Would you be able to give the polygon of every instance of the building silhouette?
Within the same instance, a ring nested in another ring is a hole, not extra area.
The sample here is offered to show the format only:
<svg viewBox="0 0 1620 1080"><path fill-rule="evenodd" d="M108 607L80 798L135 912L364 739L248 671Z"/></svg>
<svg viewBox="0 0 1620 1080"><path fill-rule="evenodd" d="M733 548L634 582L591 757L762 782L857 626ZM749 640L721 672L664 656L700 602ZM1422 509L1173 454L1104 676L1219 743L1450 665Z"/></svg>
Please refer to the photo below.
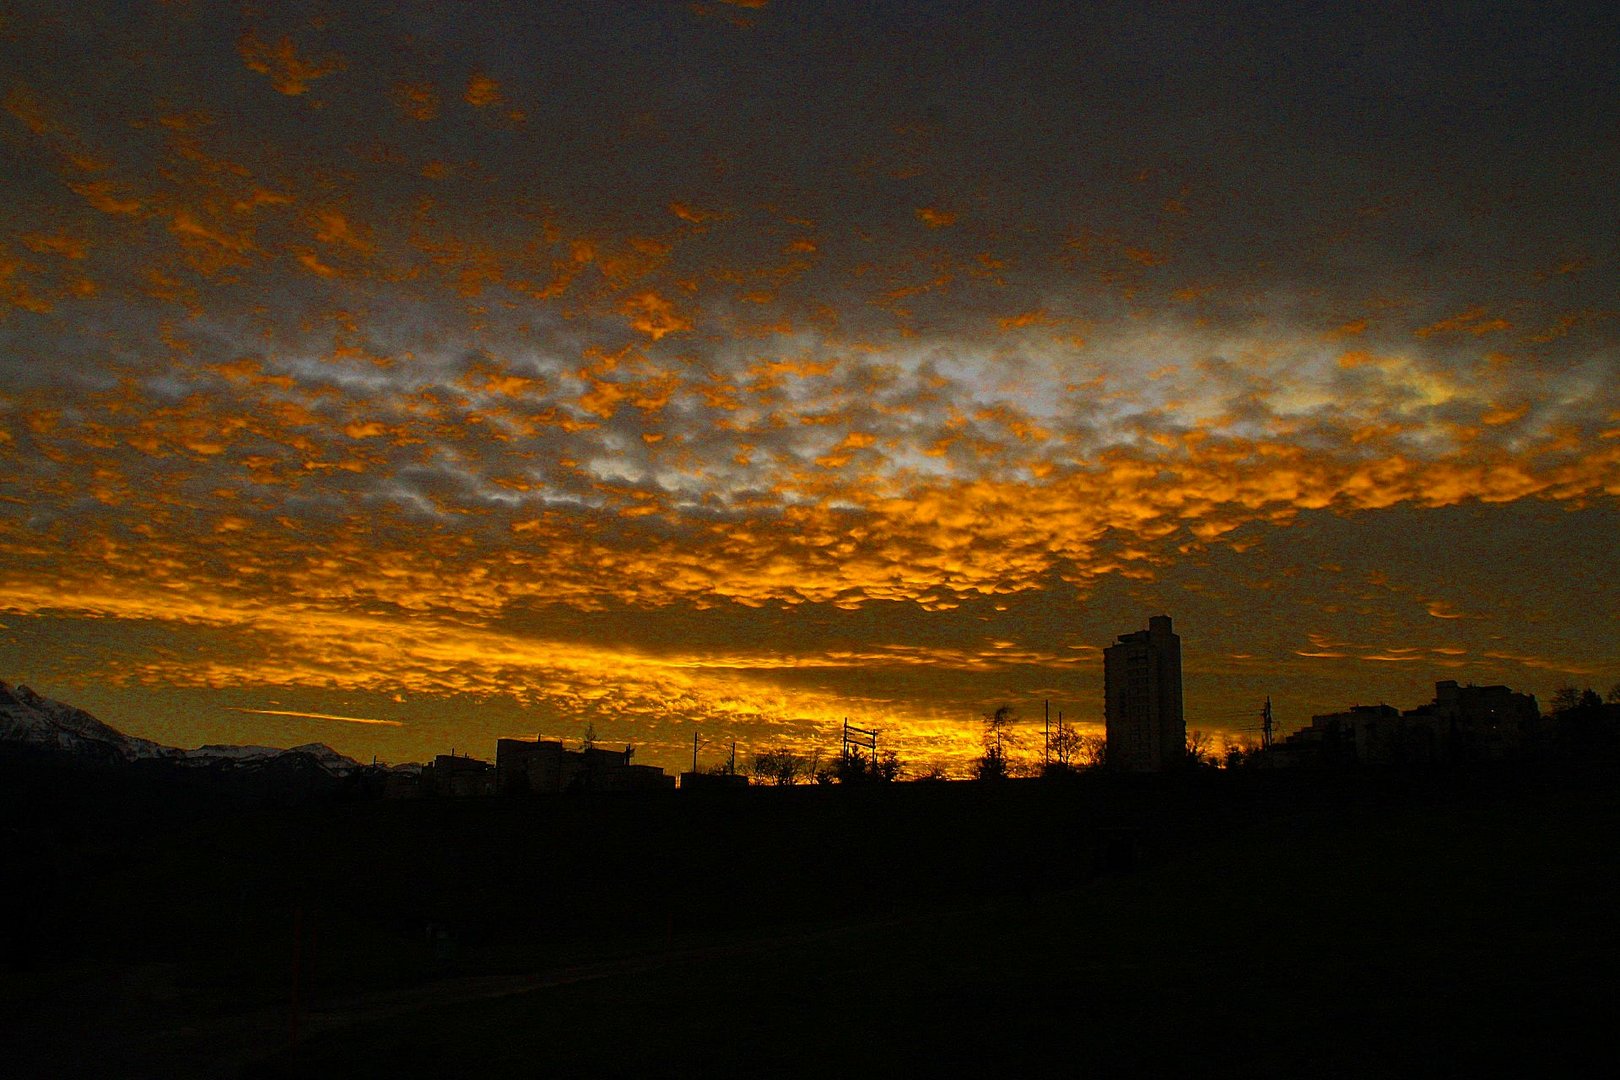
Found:
<svg viewBox="0 0 1620 1080"><path fill-rule="evenodd" d="M474 797L495 794L495 774L489 762L453 753L449 755L438 755L430 765L424 767L416 778L417 793L457 797Z"/></svg>
<svg viewBox="0 0 1620 1080"><path fill-rule="evenodd" d="M1438 752L1432 727L1421 723L1408 723L1398 708L1382 703L1375 705L1356 704L1340 712L1312 715L1310 726L1293 733L1274 745L1267 763L1273 765L1318 764L1346 764L1357 761L1400 762L1423 763L1433 761Z"/></svg>
<svg viewBox="0 0 1620 1080"><path fill-rule="evenodd" d="M1388 705L1355 705L1346 711L1312 716L1311 726L1291 734L1273 749L1272 765L1351 763L1391 765L1412 765L1446 763L1480 757L1497 758L1517 750L1539 725L1540 711L1535 697L1500 685L1489 686L1459 685L1454 679L1436 682L1433 702L1403 711Z"/></svg>
<svg viewBox="0 0 1620 1080"><path fill-rule="evenodd" d="M679 789L683 791L700 790L732 790L749 786L749 776L732 772L712 772L684 771L679 774Z"/></svg>
<svg viewBox="0 0 1620 1080"><path fill-rule="evenodd" d="M1105 684L1106 759L1110 767L1127 771L1160 771L1179 766L1185 759L1186 731L1182 698L1180 639L1173 631L1171 617L1161 615L1150 617L1148 629L1118 636L1118 642L1104 650Z"/></svg>
<svg viewBox="0 0 1620 1080"><path fill-rule="evenodd" d="M1434 702L1403 713L1403 718L1432 725L1437 741L1448 758L1459 759L1477 756L1499 757L1518 749L1524 739L1540 722L1540 708L1534 696L1517 692L1504 685L1480 686L1460 685L1454 680L1437 681Z"/></svg>
<svg viewBox="0 0 1620 1080"><path fill-rule="evenodd" d="M628 746L622 751L593 747L569 750L559 741L539 739L501 739L497 740L496 771L498 789L503 793L553 794L571 791L636 791L673 789L675 780L658 767L632 764L633 748Z"/></svg>

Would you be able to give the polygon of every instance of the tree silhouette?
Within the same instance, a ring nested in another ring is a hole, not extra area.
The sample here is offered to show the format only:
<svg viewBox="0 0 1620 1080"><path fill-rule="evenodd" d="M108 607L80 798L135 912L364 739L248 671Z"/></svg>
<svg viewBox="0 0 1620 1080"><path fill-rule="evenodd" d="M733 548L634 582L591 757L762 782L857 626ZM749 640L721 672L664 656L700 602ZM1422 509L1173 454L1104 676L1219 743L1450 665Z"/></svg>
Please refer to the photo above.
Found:
<svg viewBox="0 0 1620 1080"><path fill-rule="evenodd" d="M1251 741L1228 743L1224 754L1224 767L1228 769L1247 768L1259 766L1261 749L1259 745Z"/></svg>
<svg viewBox="0 0 1620 1080"><path fill-rule="evenodd" d="M1063 775L1102 767L1106 759L1106 738L1100 735L1085 735L1077 728L1060 720L1059 727L1052 737L1050 745L1052 760L1046 765L1043 774Z"/></svg>
<svg viewBox="0 0 1620 1080"><path fill-rule="evenodd" d="M1050 750L1054 763L1060 771L1074 769L1082 764L1081 757L1084 750L1084 736L1073 726L1064 722L1060 713L1057 731L1053 735L1050 742Z"/></svg>
<svg viewBox="0 0 1620 1080"><path fill-rule="evenodd" d="M897 779L904 767L896 752L887 751L869 758L856 749L852 749L840 758L833 769L838 783L891 782Z"/></svg>
<svg viewBox="0 0 1620 1080"><path fill-rule="evenodd" d="M1591 687L1578 692L1573 685L1564 685L1555 692L1553 700L1553 714L1557 739L1570 752L1586 754L1601 747L1613 749L1620 738L1620 731L1600 696Z"/></svg>
<svg viewBox="0 0 1620 1080"><path fill-rule="evenodd" d="M1555 690L1551 700L1551 708L1554 713L1561 713L1571 711L1579 706L1581 697L1580 692L1574 685L1565 683Z"/></svg>
<svg viewBox="0 0 1620 1080"><path fill-rule="evenodd" d="M1010 705L1003 705L984 717L984 752L974 765L975 778L983 780L998 780L1009 776L1008 751L1018 743L1011 729L1015 718L1015 711Z"/></svg>
<svg viewBox="0 0 1620 1080"><path fill-rule="evenodd" d="M974 779L985 780L993 781L1005 779L1007 775L1007 763L1001 750L991 747L974 763Z"/></svg>
<svg viewBox="0 0 1620 1080"><path fill-rule="evenodd" d="M796 784L799 778L808 774L808 759L786 747L777 747L755 755L752 767L753 776L762 782L782 786Z"/></svg>
<svg viewBox="0 0 1620 1080"><path fill-rule="evenodd" d="M1186 762L1192 768L1216 766L1213 750L1213 737L1208 733L1197 729L1187 731L1185 746Z"/></svg>

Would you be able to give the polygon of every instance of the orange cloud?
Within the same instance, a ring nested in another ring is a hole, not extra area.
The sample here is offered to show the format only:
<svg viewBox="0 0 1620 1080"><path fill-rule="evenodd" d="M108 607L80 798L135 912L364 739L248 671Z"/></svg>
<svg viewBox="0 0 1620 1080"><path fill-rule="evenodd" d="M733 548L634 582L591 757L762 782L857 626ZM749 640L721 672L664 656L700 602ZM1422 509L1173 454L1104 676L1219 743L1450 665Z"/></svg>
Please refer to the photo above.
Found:
<svg viewBox="0 0 1620 1080"><path fill-rule="evenodd" d="M1145 248L1125 248L1123 253L1129 260L1145 267L1152 267L1162 265L1169 261L1167 256Z"/></svg>
<svg viewBox="0 0 1620 1080"><path fill-rule="evenodd" d="M0 301L20 309L42 314L50 312L54 308L50 301L41 296L25 281L19 279L19 273L23 268L20 261L6 256L0 251Z"/></svg>
<svg viewBox="0 0 1620 1080"><path fill-rule="evenodd" d="M1487 308L1479 306L1413 331L1416 336L1425 338L1444 333L1467 333L1477 337L1490 333L1510 329L1513 324L1502 318L1487 319Z"/></svg>
<svg viewBox="0 0 1620 1080"><path fill-rule="evenodd" d="M419 122L433 121L439 115L440 101L438 89L433 84L425 82L400 82L393 86L391 96L395 105L406 117Z"/></svg>
<svg viewBox="0 0 1620 1080"><path fill-rule="evenodd" d="M49 253L73 260L84 260L88 251L88 244L84 240L62 234L35 234L26 234L21 238L25 246L37 253Z"/></svg>
<svg viewBox="0 0 1620 1080"><path fill-rule="evenodd" d="M499 82L480 72L474 72L469 78L464 94L464 100L470 105L481 108L497 105L502 99Z"/></svg>
<svg viewBox="0 0 1620 1080"><path fill-rule="evenodd" d="M56 126L49 117L44 106L33 92L25 86L18 84L8 91L3 101L3 105L7 112L24 124L30 132L36 135L48 134L56 130Z"/></svg>
<svg viewBox="0 0 1620 1080"><path fill-rule="evenodd" d="M133 215L138 213L144 208L141 200L122 196L119 192L119 187L113 181L100 180L69 185L70 189L83 198L94 208L108 214L121 215Z"/></svg>
<svg viewBox="0 0 1620 1080"><path fill-rule="evenodd" d="M247 234L240 231L234 233L187 210L177 210L168 224L169 230L193 256L190 261L194 269L206 274L213 273L226 266L241 266L257 250Z"/></svg>
<svg viewBox="0 0 1620 1080"><path fill-rule="evenodd" d="M1034 309L1014 316L1004 317L997 320L997 325L1002 331L1007 331L1035 326L1052 326L1055 321L1048 311L1041 309Z"/></svg>
<svg viewBox="0 0 1620 1080"><path fill-rule="evenodd" d="M346 270L324 263L313 250L303 249L293 249L292 253L297 263L313 274L319 277L334 280L349 276Z"/></svg>
<svg viewBox="0 0 1620 1080"><path fill-rule="evenodd" d="M374 246L368 235L369 231L362 226L357 226L336 210L318 210L311 215L311 225L317 240L323 243L345 247L358 254L369 255L373 252Z"/></svg>
<svg viewBox="0 0 1620 1080"><path fill-rule="evenodd" d="M691 330L693 326L692 321L676 313L673 304L650 290L629 297L621 303L620 310L629 320L632 327L657 341L668 334Z"/></svg>
<svg viewBox="0 0 1620 1080"><path fill-rule="evenodd" d="M238 52L248 69L270 77L273 88L284 95L297 96L308 92L310 83L342 70L347 63L341 56L331 55L316 60L307 60L300 57L291 38L284 36L273 42L266 42L253 30L249 30L238 40Z"/></svg>
<svg viewBox="0 0 1620 1080"><path fill-rule="evenodd" d="M1529 404L1522 404L1515 407L1499 407L1491 409L1481 415L1480 422L1486 425L1498 426L1512 423L1521 419L1529 412Z"/></svg>
<svg viewBox="0 0 1620 1080"><path fill-rule="evenodd" d="M669 209L672 214L681 219L696 224L701 224L717 216L714 212L704 210L686 202L676 201L669 204Z"/></svg>

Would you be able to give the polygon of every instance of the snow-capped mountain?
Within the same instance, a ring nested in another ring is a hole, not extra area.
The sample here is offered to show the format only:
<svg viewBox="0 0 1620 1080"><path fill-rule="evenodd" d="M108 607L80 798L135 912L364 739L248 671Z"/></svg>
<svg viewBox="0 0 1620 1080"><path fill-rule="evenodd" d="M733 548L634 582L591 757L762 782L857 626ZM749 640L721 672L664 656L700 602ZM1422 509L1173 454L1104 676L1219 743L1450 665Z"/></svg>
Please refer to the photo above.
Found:
<svg viewBox="0 0 1620 1080"><path fill-rule="evenodd" d="M361 763L339 753L322 743L309 743L290 748L280 753L293 754L304 754L313 758L327 771L335 775L345 775L362 767Z"/></svg>
<svg viewBox="0 0 1620 1080"><path fill-rule="evenodd" d="M77 756L126 761L177 756L180 751L146 740L130 737L103 723L84 710L43 697L26 686L14 687L0 680L0 741L16 743L68 752Z"/></svg>
<svg viewBox="0 0 1620 1080"><path fill-rule="evenodd" d="M290 754L307 755L328 772L336 776L343 776L361 767L361 763L338 753L323 743L309 743L285 749L258 745L231 745L211 744L178 752L185 763L211 765L234 764L252 765Z"/></svg>
<svg viewBox="0 0 1620 1080"><path fill-rule="evenodd" d="M256 760L278 755L286 751L280 748L256 745L241 745L209 744L181 752L186 760L207 761L243 761Z"/></svg>
<svg viewBox="0 0 1620 1080"><path fill-rule="evenodd" d="M11 743L46 749L105 763L161 760L183 765L232 767L259 765L287 755L305 755L333 776L346 776L362 765L318 742L286 749L262 746L206 745L188 751L125 735L81 709L43 697L24 685L14 687L0 680L0 743Z"/></svg>

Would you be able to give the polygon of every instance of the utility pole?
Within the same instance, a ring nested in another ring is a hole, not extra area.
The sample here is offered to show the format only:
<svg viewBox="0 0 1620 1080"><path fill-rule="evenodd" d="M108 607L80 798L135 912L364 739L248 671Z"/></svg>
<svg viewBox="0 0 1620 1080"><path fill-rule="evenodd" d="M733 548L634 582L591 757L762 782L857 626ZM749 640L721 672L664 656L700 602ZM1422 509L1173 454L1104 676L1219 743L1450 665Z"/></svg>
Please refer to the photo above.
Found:
<svg viewBox="0 0 1620 1080"><path fill-rule="evenodd" d="M693 739L693 747L692 770L694 774L697 772L697 765L699 746L699 733L694 732Z"/></svg>
<svg viewBox="0 0 1620 1080"><path fill-rule="evenodd" d="M867 729L851 726L846 716L843 725L840 752L840 760L847 767L859 749L867 749L870 754L870 761L873 767L878 760L878 739L880 732L876 729Z"/></svg>
<svg viewBox="0 0 1620 1080"><path fill-rule="evenodd" d="M1050 702L1048 698L1044 702L1044 725L1043 748L1043 767L1050 765Z"/></svg>
<svg viewBox="0 0 1620 1080"><path fill-rule="evenodd" d="M1272 746L1273 738L1273 720L1271 700L1268 694L1262 713L1262 747L1267 750Z"/></svg>

